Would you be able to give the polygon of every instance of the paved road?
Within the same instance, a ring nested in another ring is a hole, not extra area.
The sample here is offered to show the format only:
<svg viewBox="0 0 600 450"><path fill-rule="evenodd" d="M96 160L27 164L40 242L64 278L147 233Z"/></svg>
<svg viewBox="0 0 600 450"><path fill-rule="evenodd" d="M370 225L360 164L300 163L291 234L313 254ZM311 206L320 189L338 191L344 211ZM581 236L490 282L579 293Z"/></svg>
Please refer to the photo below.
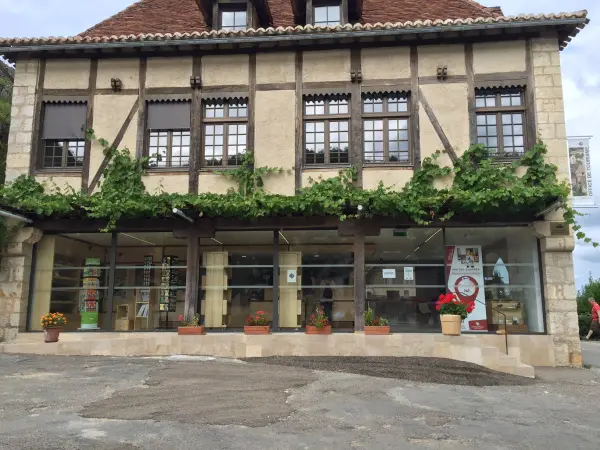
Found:
<svg viewBox="0 0 600 450"><path fill-rule="evenodd" d="M539 371L540 377L536 382L520 386L473 387L432 384L388 378L378 378L341 372L317 372L303 368L227 361L182 361L130 358L48 357L0 355L0 449L221 449L399 449L520 449L597 449L600 441L600 417L585 406L600 395L600 372L593 370L553 369ZM430 365L428 369L449 377L447 370Z"/></svg>
<svg viewBox="0 0 600 450"><path fill-rule="evenodd" d="M600 368L600 341L588 341L582 340L581 344L584 364L588 364L596 368Z"/></svg>

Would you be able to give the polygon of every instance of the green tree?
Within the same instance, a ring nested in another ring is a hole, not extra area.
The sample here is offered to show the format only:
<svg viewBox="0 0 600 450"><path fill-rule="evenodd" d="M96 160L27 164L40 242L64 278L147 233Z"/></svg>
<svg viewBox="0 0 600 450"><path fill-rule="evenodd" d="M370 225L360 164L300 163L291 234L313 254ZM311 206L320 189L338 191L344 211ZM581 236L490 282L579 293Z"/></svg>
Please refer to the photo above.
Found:
<svg viewBox="0 0 600 450"><path fill-rule="evenodd" d="M595 299L600 303L600 278L596 279L593 278L590 271L588 282L578 292L577 298L578 310L578 314L591 314L591 306L588 301L590 297Z"/></svg>

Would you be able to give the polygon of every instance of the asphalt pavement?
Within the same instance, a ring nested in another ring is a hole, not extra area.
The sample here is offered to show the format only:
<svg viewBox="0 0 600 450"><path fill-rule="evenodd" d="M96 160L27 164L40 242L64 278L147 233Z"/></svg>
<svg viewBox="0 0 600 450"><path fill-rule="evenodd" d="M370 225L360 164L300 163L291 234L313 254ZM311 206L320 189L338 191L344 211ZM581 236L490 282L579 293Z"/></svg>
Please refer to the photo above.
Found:
<svg viewBox="0 0 600 450"><path fill-rule="evenodd" d="M581 343L583 360L584 364L590 365L595 368L600 368L600 341L596 340L589 340L591 341L582 340Z"/></svg>
<svg viewBox="0 0 600 450"><path fill-rule="evenodd" d="M589 409L590 399L600 396L600 370L550 369L538 370L539 379L519 385L476 386L481 380L463 385L428 383L412 379L383 378L347 373L365 368L346 367L340 362L329 371L311 370L316 362L304 361L280 363L246 362L205 358L135 358L49 357L0 355L0 449L226 449L407 449L545 449L597 449L600 441L600 417ZM443 360L429 360L422 370L440 377L469 376L469 366L451 366ZM417 372L401 366L419 364L408 360L392 362L399 377ZM490 374L474 370L470 376L484 378ZM391 362L369 361L370 365L385 366Z"/></svg>

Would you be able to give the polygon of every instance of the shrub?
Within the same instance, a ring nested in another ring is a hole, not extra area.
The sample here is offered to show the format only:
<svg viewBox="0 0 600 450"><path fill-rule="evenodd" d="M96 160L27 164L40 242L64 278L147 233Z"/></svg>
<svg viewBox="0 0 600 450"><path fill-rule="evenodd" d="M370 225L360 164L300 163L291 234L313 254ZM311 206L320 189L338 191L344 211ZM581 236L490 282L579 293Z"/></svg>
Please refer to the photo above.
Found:
<svg viewBox="0 0 600 450"><path fill-rule="evenodd" d="M375 316L375 314L372 308L368 308L367 311L364 312L364 316L365 326L385 326L389 325L389 321L385 318L379 316Z"/></svg>
<svg viewBox="0 0 600 450"><path fill-rule="evenodd" d="M578 318L579 328L579 332L580 336L584 336L588 333L592 319L592 318L591 314L579 314Z"/></svg>
<svg viewBox="0 0 600 450"><path fill-rule="evenodd" d="M310 316L309 320L309 324L310 326L314 326L318 328L322 328L329 325L329 321L327 316L324 312L323 308L319 307L318 307L314 313Z"/></svg>

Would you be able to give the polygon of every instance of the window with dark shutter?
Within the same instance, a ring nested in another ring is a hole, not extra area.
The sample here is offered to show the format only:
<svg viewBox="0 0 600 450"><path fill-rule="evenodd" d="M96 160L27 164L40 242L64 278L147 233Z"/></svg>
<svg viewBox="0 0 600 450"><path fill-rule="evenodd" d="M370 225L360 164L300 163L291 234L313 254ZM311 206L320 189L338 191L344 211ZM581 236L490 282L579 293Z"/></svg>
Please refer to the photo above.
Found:
<svg viewBox="0 0 600 450"><path fill-rule="evenodd" d="M191 112L191 101L167 101L165 102L148 102L147 128L148 138L148 149L147 153L150 159L149 168L177 168L189 166L190 142Z"/></svg>
<svg viewBox="0 0 600 450"><path fill-rule="evenodd" d="M87 114L87 103L46 103L44 107L43 121L41 138L43 151L41 161L41 167L45 169L80 169L83 165L84 158Z"/></svg>

